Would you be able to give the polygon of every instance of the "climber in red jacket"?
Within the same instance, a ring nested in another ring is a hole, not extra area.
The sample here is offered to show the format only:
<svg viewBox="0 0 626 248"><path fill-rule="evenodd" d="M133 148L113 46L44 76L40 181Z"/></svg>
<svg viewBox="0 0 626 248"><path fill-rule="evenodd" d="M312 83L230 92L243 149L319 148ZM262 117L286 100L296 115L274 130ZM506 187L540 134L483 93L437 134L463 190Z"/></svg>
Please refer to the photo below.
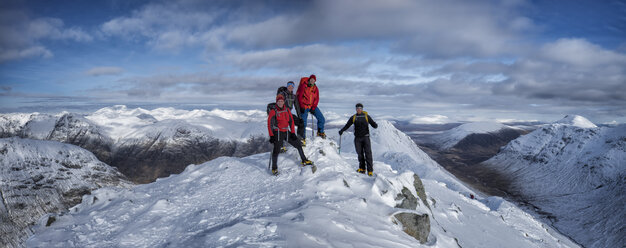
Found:
<svg viewBox="0 0 626 248"><path fill-rule="evenodd" d="M317 136L324 138L326 137L324 130L325 119L321 111L318 107L319 97L319 91L316 85L316 75L310 75L309 77L305 77L301 78L300 83L298 87L297 93L298 101L300 105L301 117L304 123L304 127L306 127L308 114L309 112L313 114L317 120L317 125L318 129Z"/></svg>
<svg viewBox="0 0 626 248"><path fill-rule="evenodd" d="M312 161L308 160L304 154L301 144L295 133L294 121L290 109L286 108L283 94L278 94L276 97L276 103L275 108L270 111L267 122L268 124L268 130L270 138L270 142L274 145L272 153L272 172L275 176L278 173L277 168L277 160L280 149L283 145L283 141L286 141L298 150L303 166L312 165Z"/></svg>

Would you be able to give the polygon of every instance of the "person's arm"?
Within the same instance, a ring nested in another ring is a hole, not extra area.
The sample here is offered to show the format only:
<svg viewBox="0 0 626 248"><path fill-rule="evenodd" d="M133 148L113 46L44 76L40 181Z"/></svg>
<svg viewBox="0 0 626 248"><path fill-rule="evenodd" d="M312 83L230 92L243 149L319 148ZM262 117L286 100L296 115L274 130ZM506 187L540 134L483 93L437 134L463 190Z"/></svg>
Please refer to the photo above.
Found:
<svg viewBox="0 0 626 248"><path fill-rule="evenodd" d="M315 87L315 93L313 97L314 97L314 99L311 110L313 111L314 110L317 108L319 100L319 88L317 86L313 86Z"/></svg>
<svg viewBox="0 0 626 248"><path fill-rule="evenodd" d="M301 82L298 87L296 95L298 100L298 104L302 109L302 106L300 105L303 101L304 95L304 91L306 87L302 82Z"/></svg>
<svg viewBox="0 0 626 248"><path fill-rule="evenodd" d="M379 127L378 126L376 122L371 118L372 117L368 115L368 121L371 126L375 128Z"/></svg>
<svg viewBox="0 0 626 248"><path fill-rule="evenodd" d="M270 137L274 135L273 133L272 126L272 120L275 115L275 111L273 110L272 109L269 113L269 114L267 122L268 128L268 132Z"/></svg>
<svg viewBox="0 0 626 248"><path fill-rule="evenodd" d="M348 120L344 127L338 132L342 133L350 127L353 123L353 116L351 116Z"/></svg>
<svg viewBox="0 0 626 248"><path fill-rule="evenodd" d="M288 115L290 119L290 125L291 133L294 133L295 135L295 127L293 117L290 111L288 111Z"/></svg>
<svg viewBox="0 0 626 248"><path fill-rule="evenodd" d="M300 118L301 118L300 106L298 98L298 95L295 95L294 100L294 108L296 112L297 117Z"/></svg>

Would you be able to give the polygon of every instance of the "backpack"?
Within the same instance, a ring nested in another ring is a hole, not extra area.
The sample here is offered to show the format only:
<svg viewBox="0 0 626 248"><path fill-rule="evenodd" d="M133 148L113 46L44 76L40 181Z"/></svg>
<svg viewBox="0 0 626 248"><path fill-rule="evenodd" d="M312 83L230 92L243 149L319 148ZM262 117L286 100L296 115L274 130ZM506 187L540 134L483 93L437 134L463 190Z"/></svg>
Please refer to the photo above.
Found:
<svg viewBox="0 0 626 248"><path fill-rule="evenodd" d="M367 123L368 121L368 113L365 111L362 112L365 114L365 119ZM355 123L356 118L356 114L354 114L352 120L353 118L353 123Z"/></svg>
<svg viewBox="0 0 626 248"><path fill-rule="evenodd" d="M274 109L276 108L276 103L274 102L270 103L268 103L267 106L266 112L269 116L269 112Z"/></svg>
<svg viewBox="0 0 626 248"><path fill-rule="evenodd" d="M283 98L284 96L286 101L288 94L288 88L284 86L280 86L282 87L279 87L277 91L277 95L279 94L283 95Z"/></svg>
<svg viewBox="0 0 626 248"><path fill-rule="evenodd" d="M276 110L276 103L274 102L270 103L268 103L266 108L266 112L269 116L270 111L275 110ZM276 117L277 112L273 118L272 117L271 124L272 130L276 130L278 129ZM293 119L290 113L289 116L289 125L291 125L293 123ZM286 109L286 106L285 107Z"/></svg>

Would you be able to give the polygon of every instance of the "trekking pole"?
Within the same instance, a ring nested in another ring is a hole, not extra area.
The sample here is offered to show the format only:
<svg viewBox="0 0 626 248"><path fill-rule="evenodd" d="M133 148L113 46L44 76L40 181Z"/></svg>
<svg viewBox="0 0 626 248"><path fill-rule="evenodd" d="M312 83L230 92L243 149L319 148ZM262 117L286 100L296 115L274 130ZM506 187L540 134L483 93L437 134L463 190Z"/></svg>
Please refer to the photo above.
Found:
<svg viewBox="0 0 626 248"><path fill-rule="evenodd" d="M341 149L342 135L340 135L339 144L339 154L341 154Z"/></svg>
<svg viewBox="0 0 626 248"><path fill-rule="evenodd" d="M314 125L313 120L313 116L311 113L311 123L312 133L311 137L313 138L315 137L314 134Z"/></svg>

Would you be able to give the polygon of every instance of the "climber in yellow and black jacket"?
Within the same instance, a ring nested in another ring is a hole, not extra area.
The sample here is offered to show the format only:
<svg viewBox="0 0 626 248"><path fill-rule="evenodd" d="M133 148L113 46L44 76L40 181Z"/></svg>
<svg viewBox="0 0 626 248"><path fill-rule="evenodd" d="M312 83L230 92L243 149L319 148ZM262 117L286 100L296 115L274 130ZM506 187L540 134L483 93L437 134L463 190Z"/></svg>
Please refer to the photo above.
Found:
<svg viewBox="0 0 626 248"><path fill-rule="evenodd" d="M369 116L367 112L363 111L363 105L360 103L356 103L356 111L357 113L349 118L346 124L339 132L340 136L346 130L354 123L354 135L355 137L354 142L356 151L358 155L359 165L359 169L356 171L360 173L365 173L366 168L369 176L373 176L373 161L371 149L371 144L369 136L369 125L375 128L378 127L377 123Z"/></svg>

